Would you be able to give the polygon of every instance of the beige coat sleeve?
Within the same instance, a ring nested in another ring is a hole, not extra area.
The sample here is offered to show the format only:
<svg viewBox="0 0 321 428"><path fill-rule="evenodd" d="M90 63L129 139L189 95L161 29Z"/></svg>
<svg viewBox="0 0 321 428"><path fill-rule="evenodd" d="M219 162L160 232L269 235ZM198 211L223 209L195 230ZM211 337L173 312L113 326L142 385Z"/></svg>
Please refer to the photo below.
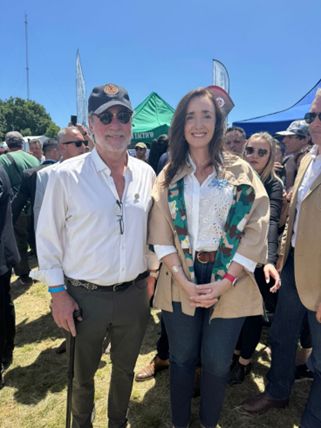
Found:
<svg viewBox="0 0 321 428"><path fill-rule="evenodd" d="M156 182L155 182L152 194L153 198L153 205L150 211L149 218L149 224L148 243L154 245L175 245L174 240L174 232L173 227L171 222L171 218L167 202L167 189L162 186L163 176L162 172L157 178Z"/></svg>
<svg viewBox="0 0 321 428"><path fill-rule="evenodd" d="M243 235L238 246L237 253L257 263L265 264L267 259L267 238L269 223L270 212L269 203L269 198L261 181L256 174L252 174L251 181L255 191L255 199L246 224Z"/></svg>

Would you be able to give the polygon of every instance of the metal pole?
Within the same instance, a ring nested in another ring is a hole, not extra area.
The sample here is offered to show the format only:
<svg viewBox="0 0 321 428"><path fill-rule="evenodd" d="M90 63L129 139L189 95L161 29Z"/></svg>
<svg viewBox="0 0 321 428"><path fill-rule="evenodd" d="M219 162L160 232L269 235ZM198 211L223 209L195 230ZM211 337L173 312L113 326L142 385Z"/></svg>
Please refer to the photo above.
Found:
<svg viewBox="0 0 321 428"><path fill-rule="evenodd" d="M28 27L27 14L25 14L25 22L24 20L25 26L25 37L26 55L26 72L27 90L27 100L31 99L30 98L30 94L29 79L29 66L28 47Z"/></svg>

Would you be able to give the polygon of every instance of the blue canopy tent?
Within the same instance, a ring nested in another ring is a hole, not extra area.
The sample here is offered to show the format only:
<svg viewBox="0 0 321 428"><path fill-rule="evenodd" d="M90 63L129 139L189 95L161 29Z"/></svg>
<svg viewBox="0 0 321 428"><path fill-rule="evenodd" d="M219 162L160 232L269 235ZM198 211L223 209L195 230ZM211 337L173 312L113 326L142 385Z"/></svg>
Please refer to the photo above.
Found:
<svg viewBox="0 0 321 428"><path fill-rule="evenodd" d="M282 111L261 116L245 120L233 122L233 126L238 126L244 129L247 136L249 136L257 132L266 131L273 135L277 132L287 129L291 122L295 120L303 119L306 112L308 112L311 104L315 96L317 89L321 88L321 78L317 83L307 94L291 107Z"/></svg>

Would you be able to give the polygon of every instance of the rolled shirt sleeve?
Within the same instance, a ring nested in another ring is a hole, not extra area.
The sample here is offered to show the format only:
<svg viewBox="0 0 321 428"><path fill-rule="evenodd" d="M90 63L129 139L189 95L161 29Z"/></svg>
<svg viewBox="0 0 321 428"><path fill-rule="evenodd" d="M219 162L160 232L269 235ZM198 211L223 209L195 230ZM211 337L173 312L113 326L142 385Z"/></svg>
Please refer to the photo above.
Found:
<svg viewBox="0 0 321 428"><path fill-rule="evenodd" d="M63 181L57 173L50 174L39 215L36 232L36 243L40 270L32 272L32 277L45 283L49 286L59 285L64 283L64 275L62 263L63 259L63 230L66 217L67 204L66 201L66 191Z"/></svg>

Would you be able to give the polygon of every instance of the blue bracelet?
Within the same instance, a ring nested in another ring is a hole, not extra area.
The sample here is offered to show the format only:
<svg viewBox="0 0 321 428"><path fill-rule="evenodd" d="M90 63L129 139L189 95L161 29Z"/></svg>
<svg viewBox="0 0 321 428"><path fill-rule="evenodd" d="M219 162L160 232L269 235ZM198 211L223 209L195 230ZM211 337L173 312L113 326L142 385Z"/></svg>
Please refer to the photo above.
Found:
<svg viewBox="0 0 321 428"><path fill-rule="evenodd" d="M56 293L61 292L66 290L68 288L64 285L59 285L61 286L53 287L48 287L49 294L50 293Z"/></svg>

